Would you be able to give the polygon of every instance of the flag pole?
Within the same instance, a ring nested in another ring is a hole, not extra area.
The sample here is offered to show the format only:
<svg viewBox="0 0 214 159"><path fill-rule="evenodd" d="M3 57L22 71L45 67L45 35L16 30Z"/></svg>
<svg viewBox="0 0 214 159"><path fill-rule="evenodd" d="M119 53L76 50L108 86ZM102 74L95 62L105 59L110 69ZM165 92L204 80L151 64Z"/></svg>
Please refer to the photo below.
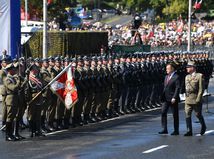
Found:
<svg viewBox="0 0 214 159"><path fill-rule="evenodd" d="M189 0L189 5L188 18L188 43L187 50L188 52L191 51L191 19L192 5L192 0Z"/></svg>
<svg viewBox="0 0 214 159"><path fill-rule="evenodd" d="M37 97L43 93L43 91L44 91L51 85L65 72L69 69L69 66L70 68L72 64L71 63L65 68L53 79L39 92L37 92L39 93L35 95L37 96L34 96L28 104L30 105Z"/></svg>
<svg viewBox="0 0 214 159"><path fill-rule="evenodd" d="M25 24L27 28L28 25L28 0L25 0Z"/></svg>
<svg viewBox="0 0 214 159"><path fill-rule="evenodd" d="M43 58L47 58L47 0L43 0Z"/></svg>

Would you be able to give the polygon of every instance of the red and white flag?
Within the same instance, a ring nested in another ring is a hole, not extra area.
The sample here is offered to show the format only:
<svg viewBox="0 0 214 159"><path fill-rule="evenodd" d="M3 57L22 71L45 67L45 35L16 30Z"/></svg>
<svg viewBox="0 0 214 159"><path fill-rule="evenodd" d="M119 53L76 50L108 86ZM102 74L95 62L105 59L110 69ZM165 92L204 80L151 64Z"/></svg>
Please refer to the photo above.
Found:
<svg viewBox="0 0 214 159"><path fill-rule="evenodd" d="M201 1L199 3L198 0L196 0L196 1L193 8L196 10L197 10L201 9L202 1L203 0L199 0Z"/></svg>
<svg viewBox="0 0 214 159"><path fill-rule="evenodd" d="M177 32L182 33L180 32L184 32L183 31L184 24L182 20L181 20L177 28Z"/></svg>
<svg viewBox="0 0 214 159"><path fill-rule="evenodd" d="M60 74L55 77L52 81L50 85L51 90L60 98L65 105L67 109L69 109L77 102L78 98L77 90L75 84L72 74L72 71L71 64L66 67L66 68L62 70Z"/></svg>

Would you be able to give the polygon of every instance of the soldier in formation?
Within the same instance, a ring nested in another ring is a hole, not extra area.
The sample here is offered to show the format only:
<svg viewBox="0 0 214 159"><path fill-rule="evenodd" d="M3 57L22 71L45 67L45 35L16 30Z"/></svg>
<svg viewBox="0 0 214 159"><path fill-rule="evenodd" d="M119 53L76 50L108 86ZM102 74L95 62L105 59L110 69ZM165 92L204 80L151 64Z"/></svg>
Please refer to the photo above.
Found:
<svg viewBox="0 0 214 159"><path fill-rule="evenodd" d="M30 137L36 137L43 136L47 133L63 129L68 129L70 126L75 127L97 122L111 118L117 117L121 115L140 112L161 106L161 96L163 88L165 74L166 74L165 68L168 63L174 63L178 74L181 85L180 94L188 93L187 85L185 88L186 68L187 64L191 59L195 64L195 68L199 73L203 74L205 84L203 89L207 89L213 69L212 63L209 59L208 52L157 52L143 53L139 52L132 54L97 56L80 56L72 58L66 57L50 57L47 59L32 58L26 59L22 58L12 61L6 58L1 59L1 64L0 77L3 84L1 88L3 114L2 117L2 124L6 129L6 141L12 141L25 139L19 134L20 124L22 125L23 117L26 112L27 120L30 130ZM66 108L60 98L52 91L50 87L44 87L52 80L70 63L72 66L73 76L77 90L78 96L78 100L70 110ZM187 118L190 118L190 111L187 111ZM203 118L199 115L201 123L203 124ZM203 127L202 135L204 133L205 127ZM42 90L42 94L38 95Z"/></svg>

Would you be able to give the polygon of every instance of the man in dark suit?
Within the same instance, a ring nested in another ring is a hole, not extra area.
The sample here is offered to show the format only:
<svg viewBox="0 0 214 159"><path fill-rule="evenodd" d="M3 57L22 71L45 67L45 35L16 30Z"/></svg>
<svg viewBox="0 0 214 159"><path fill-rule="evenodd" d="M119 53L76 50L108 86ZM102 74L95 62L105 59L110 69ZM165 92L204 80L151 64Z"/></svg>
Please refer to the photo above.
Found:
<svg viewBox="0 0 214 159"><path fill-rule="evenodd" d="M175 69L176 66L172 63L166 65L166 72L167 74L165 78L164 84L164 88L162 96L162 103L163 101L162 108L162 112L161 119L163 130L158 134L168 134L167 125L167 117L168 109L171 108L173 114L174 122L174 132L170 135L179 135L179 114L178 110L179 94L180 86L179 77L176 72Z"/></svg>

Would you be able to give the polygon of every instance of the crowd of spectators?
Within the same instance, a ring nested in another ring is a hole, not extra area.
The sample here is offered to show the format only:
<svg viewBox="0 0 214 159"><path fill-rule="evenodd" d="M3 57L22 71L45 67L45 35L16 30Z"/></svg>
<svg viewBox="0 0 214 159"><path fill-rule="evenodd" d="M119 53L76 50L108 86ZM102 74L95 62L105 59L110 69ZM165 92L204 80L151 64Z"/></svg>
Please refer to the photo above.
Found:
<svg viewBox="0 0 214 159"><path fill-rule="evenodd" d="M73 30L78 30L99 31L108 31L109 37L109 47L115 44L126 45L142 44L147 45L151 45L151 47L163 46L166 47L178 46L187 44L187 39L188 27L187 20L183 20L182 18L178 18L177 20L173 20L167 23L154 24L143 22L142 23L138 30L133 30L132 23L122 26L121 25L111 26L100 22L92 23L83 23L83 27L72 29ZM200 21L192 24L191 29L192 45L201 45L209 47L214 45L214 21L207 22L205 21ZM52 30L58 28L56 23L52 22L53 23L49 23ZM71 30L71 28L66 28L66 30ZM55 24L52 27L51 24Z"/></svg>

